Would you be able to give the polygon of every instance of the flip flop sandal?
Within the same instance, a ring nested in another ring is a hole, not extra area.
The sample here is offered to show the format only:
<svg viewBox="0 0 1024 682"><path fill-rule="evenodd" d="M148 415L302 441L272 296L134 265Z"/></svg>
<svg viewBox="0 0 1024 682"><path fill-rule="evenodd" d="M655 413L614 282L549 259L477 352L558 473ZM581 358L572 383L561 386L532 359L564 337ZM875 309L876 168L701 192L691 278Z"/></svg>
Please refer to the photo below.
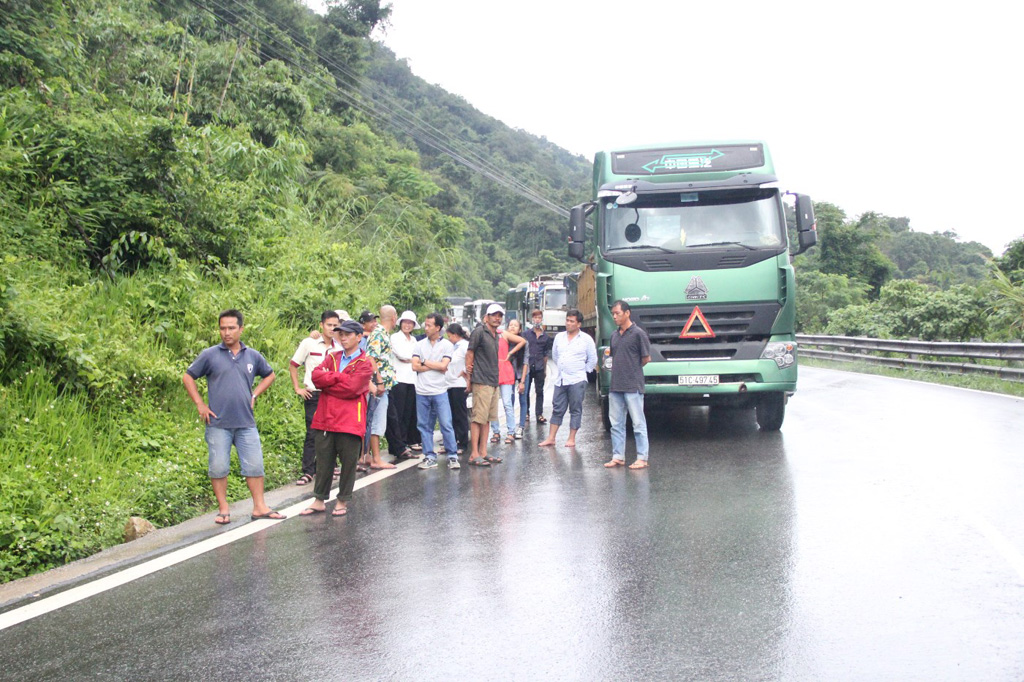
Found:
<svg viewBox="0 0 1024 682"><path fill-rule="evenodd" d="M218 525L226 525L231 523L230 514L218 514L215 519L215 523Z"/></svg>
<svg viewBox="0 0 1024 682"><path fill-rule="evenodd" d="M326 512L325 509L320 509L309 507L302 511L299 515L302 516L310 516Z"/></svg>
<svg viewBox="0 0 1024 682"><path fill-rule="evenodd" d="M356 471L359 473L365 473L369 470L367 466L363 464L360 463L356 465Z"/></svg>
<svg viewBox="0 0 1024 682"><path fill-rule="evenodd" d="M491 466L489 462L482 458L474 458L469 460L468 464L472 466L487 467Z"/></svg>
<svg viewBox="0 0 1024 682"><path fill-rule="evenodd" d="M286 516L276 511L271 510L271 511L265 514L252 514L250 518L254 521L259 520L283 520L287 518Z"/></svg>
<svg viewBox="0 0 1024 682"><path fill-rule="evenodd" d="M299 486L306 485L314 481L314 476L307 474L303 474L297 481L296 479L295 485Z"/></svg>
<svg viewBox="0 0 1024 682"><path fill-rule="evenodd" d="M500 434L495 433L490 437L490 442L495 444L500 442Z"/></svg>
<svg viewBox="0 0 1024 682"><path fill-rule="evenodd" d="M335 507L330 516L336 517L345 516L348 512L347 507L343 508Z"/></svg>
<svg viewBox="0 0 1024 682"><path fill-rule="evenodd" d="M488 462L492 464L502 463L502 458L489 455L484 458L487 462Z"/></svg>
<svg viewBox="0 0 1024 682"><path fill-rule="evenodd" d="M543 416L539 416L537 419L537 422L540 423L547 423L548 420L544 417Z"/></svg>
<svg viewBox="0 0 1024 682"><path fill-rule="evenodd" d="M514 444L515 440L514 436L510 435L505 438L504 443L507 444Z"/></svg>

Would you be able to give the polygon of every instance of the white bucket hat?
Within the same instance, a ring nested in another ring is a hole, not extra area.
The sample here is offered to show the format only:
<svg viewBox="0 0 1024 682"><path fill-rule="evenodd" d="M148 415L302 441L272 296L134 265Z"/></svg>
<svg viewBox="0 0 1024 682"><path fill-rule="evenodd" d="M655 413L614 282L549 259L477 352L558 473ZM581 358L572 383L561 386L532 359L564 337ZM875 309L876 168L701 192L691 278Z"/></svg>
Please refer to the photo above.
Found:
<svg viewBox="0 0 1024 682"><path fill-rule="evenodd" d="M344 309L339 309L335 311L339 317L340 321L346 321L352 319L348 313Z"/></svg>
<svg viewBox="0 0 1024 682"><path fill-rule="evenodd" d="M416 325L417 321L415 314L410 310L405 310L398 319L398 323L401 324L401 322L406 320L411 321Z"/></svg>

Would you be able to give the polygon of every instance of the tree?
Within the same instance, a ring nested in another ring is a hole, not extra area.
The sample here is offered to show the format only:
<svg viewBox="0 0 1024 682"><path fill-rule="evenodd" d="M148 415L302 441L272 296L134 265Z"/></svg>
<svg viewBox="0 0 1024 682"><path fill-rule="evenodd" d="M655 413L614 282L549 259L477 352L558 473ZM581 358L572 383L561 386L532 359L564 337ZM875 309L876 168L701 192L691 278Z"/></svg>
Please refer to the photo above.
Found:
<svg viewBox="0 0 1024 682"><path fill-rule="evenodd" d="M868 286L856 280L852 280L845 275L823 273L815 270L798 270L797 275L797 309L796 316L798 332L811 334L822 333L828 324L832 312L854 305L866 304Z"/></svg>
<svg viewBox="0 0 1024 682"><path fill-rule="evenodd" d="M844 274L868 284L871 288L872 299L876 297L885 283L890 279L897 268L880 250L877 244L877 229L872 223L876 215L869 213L861 217L857 223L829 227L824 230L819 230L819 263L822 272L833 274Z"/></svg>
<svg viewBox="0 0 1024 682"><path fill-rule="evenodd" d="M995 263L999 271L1003 273L1012 283L1019 283L1024 281L1024 235L1010 243L1003 255L995 259Z"/></svg>

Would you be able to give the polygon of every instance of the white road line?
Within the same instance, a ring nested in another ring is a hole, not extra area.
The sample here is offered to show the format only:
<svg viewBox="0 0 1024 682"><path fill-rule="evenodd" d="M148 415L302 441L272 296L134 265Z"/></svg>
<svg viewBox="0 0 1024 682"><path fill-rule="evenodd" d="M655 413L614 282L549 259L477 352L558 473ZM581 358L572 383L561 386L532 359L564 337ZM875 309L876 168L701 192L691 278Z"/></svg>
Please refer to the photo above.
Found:
<svg viewBox="0 0 1024 682"><path fill-rule="evenodd" d="M294 517L311 503L314 497L278 511L285 515L288 519L254 521L186 547L124 570L75 587L16 609L0 614L0 631L29 620L120 586L249 536ZM379 470L358 480L353 489L358 490L418 464L419 460L412 459L401 463L394 469ZM336 499L337 491L332 490L328 500Z"/></svg>
<svg viewBox="0 0 1024 682"><path fill-rule="evenodd" d="M1014 569L1024 582L1024 555L1015 547L1011 541L986 519L978 514L965 511L964 515L973 526Z"/></svg>

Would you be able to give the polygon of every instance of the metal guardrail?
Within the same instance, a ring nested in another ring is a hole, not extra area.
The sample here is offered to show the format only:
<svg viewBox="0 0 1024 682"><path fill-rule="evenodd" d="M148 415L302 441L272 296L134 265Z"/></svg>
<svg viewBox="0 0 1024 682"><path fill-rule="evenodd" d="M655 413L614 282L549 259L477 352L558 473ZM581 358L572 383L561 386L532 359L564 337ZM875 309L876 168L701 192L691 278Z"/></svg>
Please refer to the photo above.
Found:
<svg viewBox="0 0 1024 682"><path fill-rule="evenodd" d="M976 364L973 360L991 360L1011 362L1024 360L1024 343L938 342L891 340L860 337L797 335L796 339L800 345L799 351L802 356L845 362L858 362L907 369L929 370L958 374L983 374L1011 381L1024 381L1024 369L1009 366ZM953 362L917 359L919 355L941 358L966 358L968 362ZM875 353L901 353L907 357L887 357Z"/></svg>

